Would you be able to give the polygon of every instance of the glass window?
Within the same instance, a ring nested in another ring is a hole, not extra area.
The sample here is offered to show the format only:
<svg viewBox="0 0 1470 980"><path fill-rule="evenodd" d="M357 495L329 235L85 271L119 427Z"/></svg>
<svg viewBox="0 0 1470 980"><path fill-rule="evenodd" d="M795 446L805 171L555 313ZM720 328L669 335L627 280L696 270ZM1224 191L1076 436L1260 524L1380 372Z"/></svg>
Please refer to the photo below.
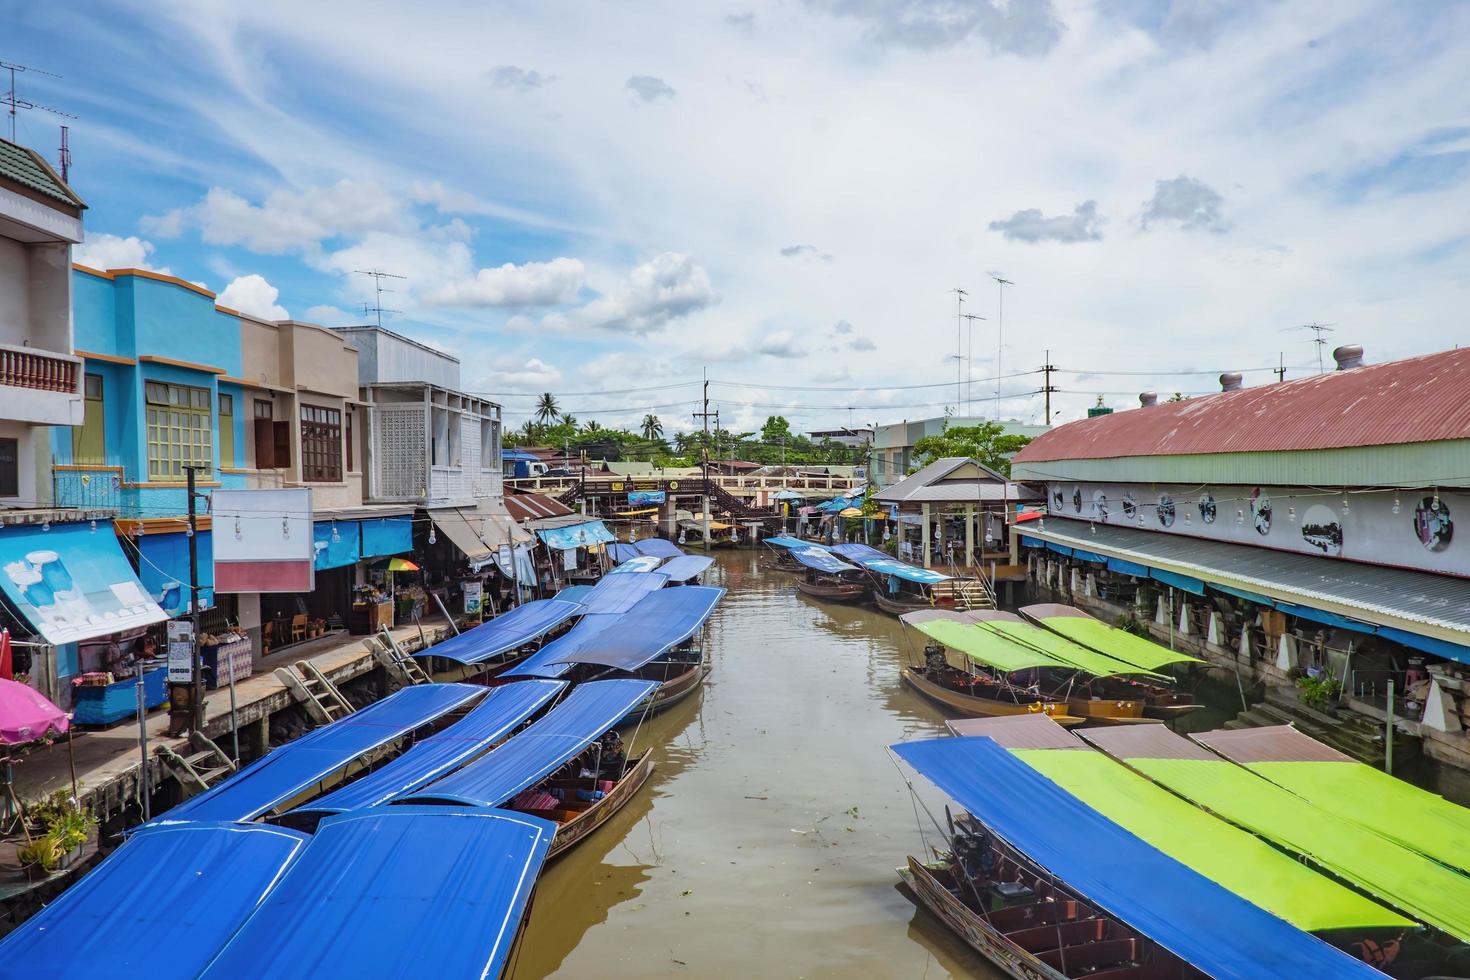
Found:
<svg viewBox="0 0 1470 980"><path fill-rule="evenodd" d="M18 439L12 438L0 438L0 497L14 497L19 496L19 464Z"/></svg>
<svg viewBox="0 0 1470 980"><path fill-rule="evenodd" d="M254 418L269 419L273 418L272 402L266 399L254 399Z"/></svg>
<svg viewBox="0 0 1470 980"><path fill-rule="evenodd" d="M207 470L212 467L212 438L213 428L210 407L210 393L208 389L153 382L145 384L145 397L148 403L146 414L149 480L165 482L186 480L185 466L197 466Z"/></svg>
<svg viewBox="0 0 1470 980"><path fill-rule="evenodd" d="M221 393L218 398L220 466L231 467L235 466L235 428L233 406L233 395Z"/></svg>
<svg viewBox="0 0 1470 980"><path fill-rule="evenodd" d="M301 477L303 482L340 482L343 478L342 430L341 410L309 405L301 405Z"/></svg>
<svg viewBox="0 0 1470 980"><path fill-rule="evenodd" d="M350 408L345 414L345 449L346 469L350 472L354 471L354 452L353 437L354 427L353 423L354 413Z"/></svg>
<svg viewBox="0 0 1470 980"><path fill-rule="evenodd" d="M73 464L103 464L105 460L104 428L105 424L104 399L104 378L97 374L86 374L84 380L84 420L82 426L72 428Z"/></svg>

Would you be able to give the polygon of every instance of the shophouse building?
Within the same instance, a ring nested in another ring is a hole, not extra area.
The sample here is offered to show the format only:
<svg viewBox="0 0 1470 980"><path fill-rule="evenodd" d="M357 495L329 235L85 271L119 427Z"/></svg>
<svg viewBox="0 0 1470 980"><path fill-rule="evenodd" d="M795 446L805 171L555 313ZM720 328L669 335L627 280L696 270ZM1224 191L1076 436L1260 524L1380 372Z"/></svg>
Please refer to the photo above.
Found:
<svg viewBox="0 0 1470 980"><path fill-rule="evenodd" d="M914 452L914 445L923 437L940 435L949 428L978 426L994 421L986 418L950 416L877 425L872 435L872 454L869 466L870 483L879 488L893 486L917 469L919 461ZM1027 424L1012 420L1000 421L1004 435L1037 436L1048 431L1048 426Z"/></svg>

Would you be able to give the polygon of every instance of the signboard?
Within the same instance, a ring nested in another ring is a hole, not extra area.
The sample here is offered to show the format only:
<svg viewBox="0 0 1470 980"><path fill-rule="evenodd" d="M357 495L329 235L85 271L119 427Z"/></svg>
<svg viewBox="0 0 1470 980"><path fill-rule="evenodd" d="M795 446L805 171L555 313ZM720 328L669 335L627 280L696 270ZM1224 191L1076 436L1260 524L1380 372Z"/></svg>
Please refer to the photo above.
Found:
<svg viewBox="0 0 1470 980"><path fill-rule="evenodd" d="M214 490L211 503L216 593L296 593L313 591L316 552L310 487L292 489Z"/></svg>
<svg viewBox="0 0 1470 980"><path fill-rule="evenodd" d="M479 581L468 581L463 584L464 614L468 616L479 616L482 610L483 590L483 584Z"/></svg>
<svg viewBox="0 0 1470 980"><path fill-rule="evenodd" d="M167 680L173 683L190 683L193 678L193 624L188 620L170 620L167 626Z"/></svg>
<svg viewBox="0 0 1470 980"><path fill-rule="evenodd" d="M49 643L59 645L131 630L167 619L167 615L143 588L125 557L109 520L41 525L14 525L0 528L0 589L15 610Z"/></svg>
<svg viewBox="0 0 1470 980"><path fill-rule="evenodd" d="M628 502L630 506L656 505L666 503L666 493L661 490L638 490L628 492Z"/></svg>

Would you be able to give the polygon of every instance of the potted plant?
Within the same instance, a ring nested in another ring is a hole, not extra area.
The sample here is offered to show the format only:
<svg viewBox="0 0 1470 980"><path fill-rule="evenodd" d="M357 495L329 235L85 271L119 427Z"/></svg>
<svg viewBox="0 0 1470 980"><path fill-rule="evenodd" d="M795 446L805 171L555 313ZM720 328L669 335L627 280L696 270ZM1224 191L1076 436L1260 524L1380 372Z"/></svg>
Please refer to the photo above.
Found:
<svg viewBox="0 0 1470 980"><path fill-rule="evenodd" d="M64 791L58 791L31 808L30 819L38 834L17 850L17 858L31 875L48 875L68 866L79 857L82 849L97 825L95 817Z"/></svg>

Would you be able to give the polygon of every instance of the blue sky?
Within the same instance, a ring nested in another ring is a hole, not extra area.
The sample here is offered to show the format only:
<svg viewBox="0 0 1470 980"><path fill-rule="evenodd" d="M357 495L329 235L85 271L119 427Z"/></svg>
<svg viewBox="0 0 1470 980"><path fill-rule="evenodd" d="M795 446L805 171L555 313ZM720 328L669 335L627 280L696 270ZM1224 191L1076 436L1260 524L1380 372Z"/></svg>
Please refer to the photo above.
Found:
<svg viewBox="0 0 1470 980"><path fill-rule="evenodd" d="M379 267L405 276L384 299L390 326L459 355L467 389L500 393L512 425L524 418L531 392L552 389L576 414L619 425L656 410L671 431L689 428L704 370L723 415L743 429L782 411L800 428L931 416L956 403L955 371L979 380L960 388L961 409L1010 417L1039 420L1038 368L1050 349L1063 420L1097 401L1126 406L1140 389L1207 391L1219 370L1247 369L1247 384L1269 381L1268 365L1316 365L1304 322L1332 322L1335 341L1363 343L1374 361L1461 344L1470 272L1470 4L1181 0L779 0L775 2L588 4L164 2L13 5L0 57L65 76L19 75L20 96L73 111L73 182L90 205L84 261L160 268L218 291L223 302L261 315L359 323L372 284L354 270ZM58 119L23 112L17 136L53 157ZM955 287L965 288L972 321L956 348ZM993 272L1015 281L1001 323Z"/></svg>

